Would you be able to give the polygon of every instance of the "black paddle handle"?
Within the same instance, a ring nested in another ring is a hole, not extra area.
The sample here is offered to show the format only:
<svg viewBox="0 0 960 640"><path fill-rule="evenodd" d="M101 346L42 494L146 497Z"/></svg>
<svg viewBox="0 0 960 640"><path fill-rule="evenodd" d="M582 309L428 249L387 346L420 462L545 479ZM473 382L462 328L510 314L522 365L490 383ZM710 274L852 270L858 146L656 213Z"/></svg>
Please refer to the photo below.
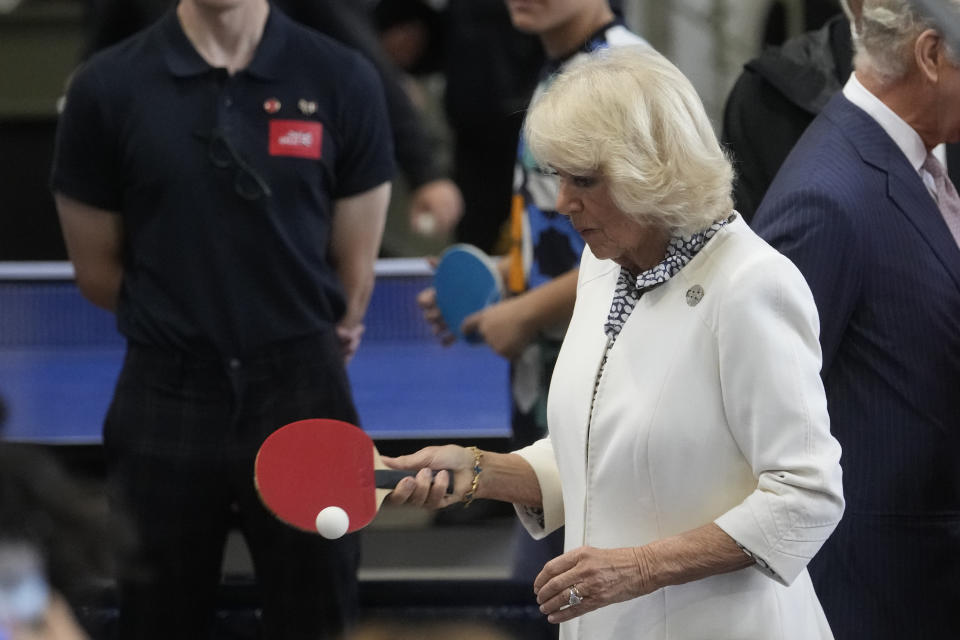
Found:
<svg viewBox="0 0 960 640"><path fill-rule="evenodd" d="M377 469L375 472L375 484L377 488L393 489L399 481L406 477L412 477L417 474L408 470L388 469ZM448 486L446 493L453 494L453 487L452 482ZM453 472L446 469L452 481L453 476ZM433 476L440 472L436 471Z"/></svg>

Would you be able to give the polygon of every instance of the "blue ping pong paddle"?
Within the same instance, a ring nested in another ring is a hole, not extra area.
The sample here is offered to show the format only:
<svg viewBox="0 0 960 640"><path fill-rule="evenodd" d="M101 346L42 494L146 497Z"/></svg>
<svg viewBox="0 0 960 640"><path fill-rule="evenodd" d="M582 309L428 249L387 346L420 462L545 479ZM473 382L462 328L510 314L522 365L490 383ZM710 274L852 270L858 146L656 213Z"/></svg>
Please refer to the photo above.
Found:
<svg viewBox="0 0 960 640"><path fill-rule="evenodd" d="M437 306L448 328L456 337L472 343L481 342L480 337L474 334L464 336L459 329L465 318L473 313L499 301L503 295L503 285L501 276L493 259L477 247L463 243L450 246L441 254L434 276L434 284Z"/></svg>

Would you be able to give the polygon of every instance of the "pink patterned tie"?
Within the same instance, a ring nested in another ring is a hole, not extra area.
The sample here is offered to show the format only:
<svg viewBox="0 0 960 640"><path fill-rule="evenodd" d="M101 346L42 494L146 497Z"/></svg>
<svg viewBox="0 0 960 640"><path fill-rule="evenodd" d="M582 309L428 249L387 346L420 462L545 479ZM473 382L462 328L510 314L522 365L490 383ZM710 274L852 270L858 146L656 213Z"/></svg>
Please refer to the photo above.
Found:
<svg viewBox="0 0 960 640"><path fill-rule="evenodd" d="M935 199L951 233L956 243L960 246L960 198L952 182L946 174L942 164L931 152L927 157L922 167L926 171L933 177L936 187Z"/></svg>

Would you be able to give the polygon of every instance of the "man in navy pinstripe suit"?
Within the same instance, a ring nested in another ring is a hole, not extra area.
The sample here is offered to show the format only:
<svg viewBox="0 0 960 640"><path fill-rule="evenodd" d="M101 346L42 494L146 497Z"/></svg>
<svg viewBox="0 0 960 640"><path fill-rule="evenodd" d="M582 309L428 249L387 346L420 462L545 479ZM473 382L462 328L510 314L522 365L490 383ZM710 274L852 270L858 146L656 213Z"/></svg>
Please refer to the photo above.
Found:
<svg viewBox="0 0 960 640"><path fill-rule="evenodd" d="M960 637L960 201L949 182L937 181L939 170L930 153L939 143L960 141L960 52L951 51L939 32L904 0L866 0L853 76L806 131L780 171L752 222L758 232L795 262L807 279L820 310L823 371L833 432L843 446L844 491L848 508L837 530L808 567L837 640L922 638L926 640ZM951 7L960 13L960 0L947 0Z"/></svg>

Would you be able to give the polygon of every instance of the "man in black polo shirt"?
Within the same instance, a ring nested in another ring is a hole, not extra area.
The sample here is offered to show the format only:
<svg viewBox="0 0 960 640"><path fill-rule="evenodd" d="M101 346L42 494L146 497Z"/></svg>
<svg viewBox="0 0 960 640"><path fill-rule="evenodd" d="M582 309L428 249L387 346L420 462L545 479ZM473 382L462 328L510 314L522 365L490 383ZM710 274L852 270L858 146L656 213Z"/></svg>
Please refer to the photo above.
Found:
<svg viewBox="0 0 960 640"><path fill-rule="evenodd" d="M113 310L129 347L103 431L114 503L133 517L143 546L139 565L121 579L120 638L206 638L210 627L225 538L238 513L262 589L264 638L315 638L338 637L355 612L358 542L354 535L332 542L284 527L261 507L251 480L256 448L270 432L290 421L314 416L357 421L343 365L359 344L390 192L393 150L379 83L372 67L356 53L299 26L263 0L182 0L153 27L93 57L73 78L60 124L52 181L65 238L81 292L96 305Z"/></svg>

